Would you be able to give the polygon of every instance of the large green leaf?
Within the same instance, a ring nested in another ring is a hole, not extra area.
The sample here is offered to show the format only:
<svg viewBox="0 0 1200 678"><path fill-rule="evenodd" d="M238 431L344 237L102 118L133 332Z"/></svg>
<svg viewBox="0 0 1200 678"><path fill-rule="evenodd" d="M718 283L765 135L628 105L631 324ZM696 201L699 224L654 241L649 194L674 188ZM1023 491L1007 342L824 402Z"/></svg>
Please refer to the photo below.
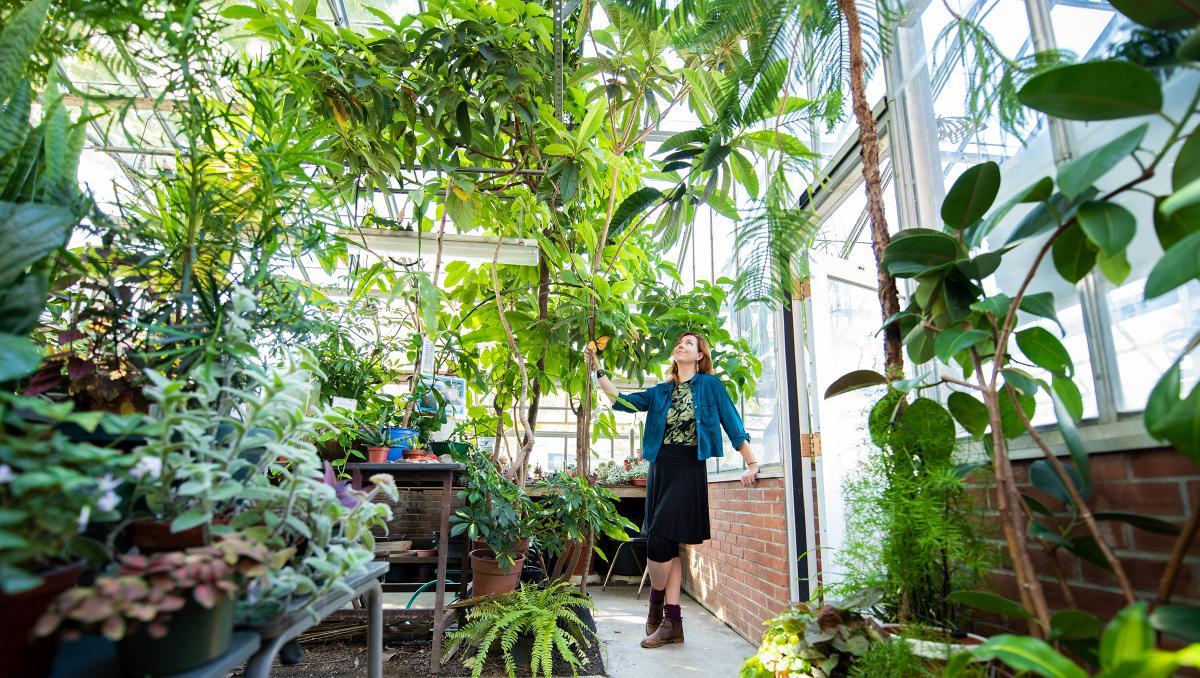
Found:
<svg viewBox="0 0 1200 678"><path fill-rule="evenodd" d="M1044 459L1040 459L1033 462L1029 468L1029 474L1030 482L1035 488L1068 506L1073 504L1069 491L1052 465ZM1072 483L1081 495L1085 495L1084 483L1078 471L1070 465L1065 465L1068 476L1072 479Z"/></svg>
<svg viewBox="0 0 1200 678"><path fill-rule="evenodd" d="M998 395L1002 434L1009 440L1025 433L1024 423L1013 406L1011 400L1008 396L1008 392L1014 393L1026 418L1032 420L1036 407L1035 397L1018 392L1010 386L1006 385Z"/></svg>
<svg viewBox="0 0 1200 678"><path fill-rule="evenodd" d="M1100 649L1101 668L1112 668L1124 662L1136 659L1154 645L1154 632L1149 622L1145 603L1136 603L1121 610L1107 626L1101 638Z"/></svg>
<svg viewBox="0 0 1200 678"><path fill-rule="evenodd" d="M1169 215L1163 214L1160 208L1164 198L1160 197L1156 199L1153 218L1156 235L1162 249L1166 251L1191 234L1200 231L1200 204L1186 207L1178 210Z"/></svg>
<svg viewBox="0 0 1200 678"><path fill-rule="evenodd" d="M990 215L975 225L964 229L963 236L971 248L979 247L984 239L1007 215L1017 204L1033 202L1038 203L1048 200L1053 192L1054 182L1050 177L1044 177L1024 189L1016 193Z"/></svg>
<svg viewBox="0 0 1200 678"><path fill-rule="evenodd" d="M65 244L76 220L70 211L60 206L34 203L19 204L0 202L0 288L9 286L30 266Z"/></svg>
<svg viewBox="0 0 1200 678"><path fill-rule="evenodd" d="M0 384L24 377L37 370L41 360L41 355L36 344L30 338L8 334L0 334Z"/></svg>
<svg viewBox="0 0 1200 678"><path fill-rule="evenodd" d="M1090 494L1091 488L1090 460L1072 416L1067 408L1052 390L1050 394L1060 433L1082 479L1082 490L1085 495Z"/></svg>
<svg viewBox="0 0 1200 678"><path fill-rule="evenodd" d="M1174 446L1177 451L1186 456L1195 463L1200 464L1200 384L1196 384L1186 398L1176 404L1157 424L1158 437L1164 438Z"/></svg>
<svg viewBox="0 0 1200 678"><path fill-rule="evenodd" d="M1183 209L1200 203L1200 179L1196 179L1177 189L1160 204L1159 207L1163 214L1169 216Z"/></svg>
<svg viewBox="0 0 1200 678"><path fill-rule="evenodd" d="M966 330L959 328L949 328L940 333L935 341L935 355L944 362L949 363L951 357L986 340L991 336L988 331L976 329Z"/></svg>
<svg viewBox="0 0 1200 678"><path fill-rule="evenodd" d="M730 154L730 166L734 177L746 190L749 197L757 199L759 192L759 179L756 167L738 150L734 149Z"/></svg>
<svg viewBox="0 0 1200 678"><path fill-rule="evenodd" d="M826 390L824 395L825 399L851 391L887 383L887 379L880 373L870 370L856 370L839 377Z"/></svg>
<svg viewBox="0 0 1200 678"><path fill-rule="evenodd" d="M1095 638L1100 632L1103 627L1102 622L1095 616L1090 613L1080 610L1069 609L1056 612L1051 619L1050 640L1067 639L1088 639Z"/></svg>
<svg viewBox="0 0 1200 678"><path fill-rule="evenodd" d="M1084 154L1062 165L1058 171L1058 184L1062 193L1070 198L1078 196L1130 155L1138 147L1148 128L1148 124L1142 124L1095 149Z"/></svg>
<svg viewBox="0 0 1200 678"><path fill-rule="evenodd" d="M1123 252L1136 233L1136 217L1125 208L1115 203L1090 201L1081 205L1077 214L1078 223L1087 237L1105 253L1112 254Z"/></svg>
<svg viewBox="0 0 1200 678"><path fill-rule="evenodd" d="M1172 186L1175 191L1200 178L1200 135L1191 134L1182 145L1172 167Z"/></svg>
<svg viewBox="0 0 1200 678"><path fill-rule="evenodd" d="M1179 403L1181 388L1181 380L1180 363L1178 359L1171 367L1162 374L1149 395L1143 414L1144 423L1148 432L1157 439L1163 439L1162 428L1164 421Z"/></svg>
<svg viewBox="0 0 1200 678"><path fill-rule="evenodd" d="M1019 603L987 591L956 591L947 596L947 602L962 604L975 609L1011 617L1028 620L1034 617L1022 607Z"/></svg>
<svg viewBox="0 0 1200 678"><path fill-rule="evenodd" d="M1070 375L1074 370L1073 362L1069 353L1058 338L1043 327L1036 326L1019 331L1015 335L1017 345L1027 358L1037 365L1053 373L1064 373Z"/></svg>
<svg viewBox="0 0 1200 678"><path fill-rule="evenodd" d="M1162 111L1163 95L1157 78L1145 68L1125 61L1097 61L1061 66L1031 77L1018 92L1018 97L1024 105L1052 116L1072 120L1093 121L1117 119L1153 114Z"/></svg>
<svg viewBox="0 0 1200 678"><path fill-rule="evenodd" d="M1145 282L1145 299L1152 299L1163 295L1195 279L1200 278L1200 230L1188 236L1166 251L1153 268Z"/></svg>
<svg viewBox="0 0 1200 678"><path fill-rule="evenodd" d="M1020 310L1036 316L1052 320L1058 327L1061 333L1065 335L1065 330L1056 315L1056 309L1052 292L1042 292L1034 294L1028 294L1022 297L1019 307Z"/></svg>
<svg viewBox="0 0 1200 678"><path fill-rule="evenodd" d="M1078 387L1071 378L1056 374L1052 378L1052 389L1057 398L1062 402L1068 413L1077 421L1083 417L1083 406L1082 395Z"/></svg>
<svg viewBox="0 0 1200 678"><path fill-rule="evenodd" d="M50 2L49 0L34 0L11 14L0 32L0 103L8 99L21 79L40 35Z"/></svg>
<svg viewBox="0 0 1200 678"><path fill-rule="evenodd" d="M1179 47L1176 51L1176 55L1180 60L1187 61L1200 61L1200 27L1197 27L1183 43Z"/></svg>
<svg viewBox="0 0 1200 678"><path fill-rule="evenodd" d="M1125 252L1107 253L1101 250L1096 257L1096 265L1106 279L1116 286L1122 285L1132 271Z"/></svg>
<svg viewBox="0 0 1200 678"><path fill-rule="evenodd" d="M1075 224L1065 230L1053 244L1051 254L1053 262L1057 271L1064 279L1073 284L1085 277L1095 266L1098 248L1092 244L1079 225Z"/></svg>
<svg viewBox="0 0 1200 678"><path fill-rule="evenodd" d="M962 173L948 192L941 208L941 216L947 228L958 232L981 219L994 202L1000 186L1001 178L999 166L994 162L989 161L971 167Z"/></svg>
<svg viewBox="0 0 1200 678"><path fill-rule="evenodd" d="M1200 0L1110 0L1113 8L1142 26L1160 31L1177 31L1194 27L1200 18Z"/></svg>
<svg viewBox="0 0 1200 678"><path fill-rule="evenodd" d="M1055 193L1046 200L1034 207L1022 220L1017 226L1004 244L1010 245L1045 232L1068 222L1076 213L1080 205L1096 196L1098 192L1094 187L1088 189L1073 199L1069 199L1062 193Z"/></svg>
<svg viewBox="0 0 1200 678"><path fill-rule="evenodd" d="M707 143L712 133L706 128L702 127L700 128L679 132L666 139L658 148L654 154L656 155L668 152L668 151L694 143Z"/></svg>
<svg viewBox="0 0 1200 678"><path fill-rule="evenodd" d="M628 227L644 212L662 198L662 191L652 187L643 187L626 197L614 211L609 230L609 237L614 238L618 236Z"/></svg>
<svg viewBox="0 0 1200 678"><path fill-rule="evenodd" d="M947 406L956 421L974 438L980 438L986 430L989 419L986 406L975 397L967 393L959 391L953 391L947 399Z"/></svg>
<svg viewBox="0 0 1200 678"><path fill-rule="evenodd" d="M1118 511L1099 511L1092 514L1096 520L1107 521L1119 521L1149 532L1171 536L1180 535L1181 529L1176 525L1154 517L1130 512Z"/></svg>
<svg viewBox="0 0 1200 678"><path fill-rule="evenodd" d="M896 236L885 250L881 262L885 269L895 277L914 277L936 266L953 263L959 256L959 246L953 237L945 233L928 229L906 229Z"/></svg>
<svg viewBox="0 0 1200 678"><path fill-rule="evenodd" d="M9 102L0 113L0 158L20 147L23 143L28 133L28 125L31 111L32 91L27 80L23 79L18 85L16 90ZM13 167L13 163L3 163L8 166L0 174L0 187L7 183L7 177Z"/></svg>
<svg viewBox="0 0 1200 678"><path fill-rule="evenodd" d="M1158 605L1151 613L1148 620L1153 628L1189 643L1200 643L1200 608L1178 605Z"/></svg>
<svg viewBox="0 0 1200 678"><path fill-rule="evenodd" d="M1048 678L1087 678L1087 673L1044 641L1029 636L999 635L993 637L973 651L972 655L977 659L996 659L1019 671L1029 671Z"/></svg>

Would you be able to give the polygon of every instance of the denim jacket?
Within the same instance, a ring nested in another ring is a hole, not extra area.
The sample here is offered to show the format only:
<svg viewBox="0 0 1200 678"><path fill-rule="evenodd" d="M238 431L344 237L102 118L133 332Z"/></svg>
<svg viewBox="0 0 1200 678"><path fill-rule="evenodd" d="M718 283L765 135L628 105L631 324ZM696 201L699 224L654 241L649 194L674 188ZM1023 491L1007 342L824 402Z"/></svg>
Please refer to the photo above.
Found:
<svg viewBox="0 0 1200 678"><path fill-rule="evenodd" d="M735 449L751 438L745 431L742 420L721 380L716 375L699 373L691 378L698 440L698 460L705 460L711 457L723 457L723 449L720 438L720 427L724 429ZM648 389L637 393L622 394L614 406L615 410L627 412L641 411L648 412L643 438L643 457L650 462L654 461L662 445L665 433L667 415L670 405L674 388L674 382L666 381Z"/></svg>

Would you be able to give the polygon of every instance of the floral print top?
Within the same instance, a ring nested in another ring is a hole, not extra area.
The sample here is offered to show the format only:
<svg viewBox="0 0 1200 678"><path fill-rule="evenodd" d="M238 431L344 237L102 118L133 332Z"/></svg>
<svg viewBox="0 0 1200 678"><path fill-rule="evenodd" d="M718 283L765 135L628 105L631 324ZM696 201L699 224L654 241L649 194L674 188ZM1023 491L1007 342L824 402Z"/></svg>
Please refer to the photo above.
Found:
<svg viewBox="0 0 1200 678"><path fill-rule="evenodd" d="M671 403L667 414L664 440L664 444L671 444L691 446L697 446L698 442L692 388L691 382L683 382L676 385L672 394Z"/></svg>

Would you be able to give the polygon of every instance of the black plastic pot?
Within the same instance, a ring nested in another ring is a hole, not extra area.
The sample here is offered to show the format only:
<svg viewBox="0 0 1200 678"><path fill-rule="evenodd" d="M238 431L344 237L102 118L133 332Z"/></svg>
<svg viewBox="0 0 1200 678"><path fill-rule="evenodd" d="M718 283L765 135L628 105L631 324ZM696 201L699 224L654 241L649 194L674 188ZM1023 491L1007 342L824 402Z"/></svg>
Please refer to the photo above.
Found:
<svg viewBox="0 0 1200 678"><path fill-rule="evenodd" d="M136 676L153 676L180 673L205 664L223 655L229 648L234 624L235 604L233 598L222 594L210 610L191 600L170 618L167 636L159 639L152 638L143 626L117 644L122 674Z"/></svg>

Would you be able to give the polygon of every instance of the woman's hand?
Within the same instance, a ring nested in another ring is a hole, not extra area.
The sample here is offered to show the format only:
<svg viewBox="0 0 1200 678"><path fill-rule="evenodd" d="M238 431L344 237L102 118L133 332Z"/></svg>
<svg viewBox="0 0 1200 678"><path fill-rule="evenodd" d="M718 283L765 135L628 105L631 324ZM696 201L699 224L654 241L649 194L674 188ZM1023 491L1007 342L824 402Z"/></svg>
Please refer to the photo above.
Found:
<svg viewBox="0 0 1200 678"><path fill-rule="evenodd" d="M598 358L592 348L584 348L584 356L585 362L588 366L590 373L603 368L602 367Z"/></svg>
<svg viewBox="0 0 1200 678"><path fill-rule="evenodd" d="M743 486L750 487L756 483L758 472L758 464L748 466L748 467L743 473L740 478L741 483Z"/></svg>

